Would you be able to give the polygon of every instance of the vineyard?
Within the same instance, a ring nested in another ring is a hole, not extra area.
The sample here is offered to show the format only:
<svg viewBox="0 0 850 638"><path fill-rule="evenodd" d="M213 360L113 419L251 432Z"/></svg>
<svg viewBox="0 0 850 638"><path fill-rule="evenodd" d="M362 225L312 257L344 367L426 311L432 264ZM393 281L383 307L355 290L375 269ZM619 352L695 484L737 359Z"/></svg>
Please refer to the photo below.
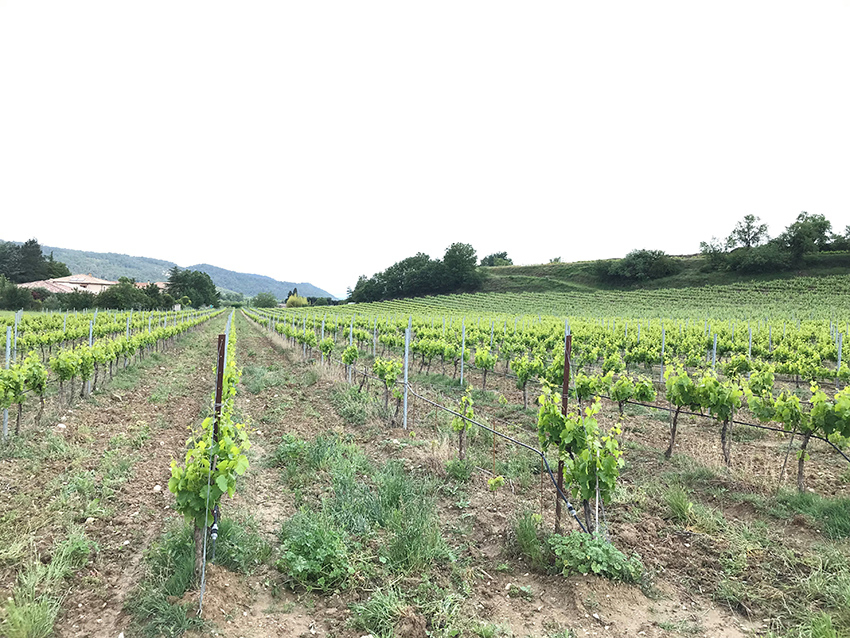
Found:
<svg viewBox="0 0 850 638"><path fill-rule="evenodd" d="M585 636L828 637L850 635L850 381L844 354L850 277L826 277L676 291L458 295L327 308L247 309L234 313L107 313L0 316L7 339L0 402L7 415L0 450L0 478L5 506L0 513L0 630L3 636L451 636L567 638Z"/></svg>

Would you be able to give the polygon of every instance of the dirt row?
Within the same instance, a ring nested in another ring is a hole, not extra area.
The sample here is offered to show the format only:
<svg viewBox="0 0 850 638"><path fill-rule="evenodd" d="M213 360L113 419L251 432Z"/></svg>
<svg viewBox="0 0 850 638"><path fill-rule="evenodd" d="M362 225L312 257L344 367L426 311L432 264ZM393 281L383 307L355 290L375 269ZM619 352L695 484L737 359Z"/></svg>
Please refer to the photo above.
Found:
<svg viewBox="0 0 850 638"><path fill-rule="evenodd" d="M86 537L97 545L90 562L67 583L54 631L57 638L116 637L130 625L123 606L141 578L143 554L174 516L173 499L167 489L171 460L182 456L189 427L198 422L207 406L213 385L212 367L215 355L215 335L223 329L224 317L218 317L175 339L163 353L150 354L119 373L88 399L60 407L55 397L50 401L39 429L27 429L14 444L19 453L0 461L0 480L11 518L5 520L30 536L33 554L44 564L51 562L50 548L68 532L68 525L81 527ZM4 566L1 583L3 599L12 589L21 564Z"/></svg>

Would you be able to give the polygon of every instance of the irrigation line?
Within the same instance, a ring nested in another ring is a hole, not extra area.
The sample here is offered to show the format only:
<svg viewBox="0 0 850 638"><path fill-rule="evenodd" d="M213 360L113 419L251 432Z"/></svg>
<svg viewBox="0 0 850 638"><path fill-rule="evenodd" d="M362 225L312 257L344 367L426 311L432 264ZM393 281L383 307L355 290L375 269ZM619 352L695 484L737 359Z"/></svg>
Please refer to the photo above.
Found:
<svg viewBox="0 0 850 638"><path fill-rule="evenodd" d="M797 382L796 378L800 375L784 374L776 374L777 380L784 381L788 383ZM837 385L831 377L818 381L819 385L828 387L832 386L837 388ZM504 371L501 375L505 378L517 379L516 375ZM476 367L472 361L465 366L472 370L481 370L481 368ZM661 364L651 364L651 369L647 371L651 375L655 366ZM393 346L384 346L392 351L393 350ZM742 355L744 353L736 353L732 356ZM493 370L494 374L499 374L494 368ZM529 379L532 383L535 380ZM268 317L265 317L268 321ZM430 361L428 365L430 366Z"/></svg>
<svg viewBox="0 0 850 638"><path fill-rule="evenodd" d="M202 614L203 598L205 591L205 578L206 556L207 532L206 516L209 514L209 496L211 489L211 473L213 461L213 453L214 445L210 445L210 456L208 472L208 485L205 508L204 532L203 551L203 556L201 576L200 592L198 616Z"/></svg>
<svg viewBox="0 0 850 638"><path fill-rule="evenodd" d="M783 433L787 433L787 429L736 420L732 420L730 423L756 428ZM812 433L811 437L822 441L826 443L831 447L850 464L850 458L843 451L827 438ZM628 400L625 403L633 405L637 405L662 411L675 412L674 408ZM697 416L714 420L719 420L709 415L682 410L678 413L690 416ZM487 417L509 425L512 425L510 422L495 416ZM610 401L615 402L609 395L597 395ZM805 401L800 402L811 406L811 402ZM441 393L442 396L447 396Z"/></svg>
<svg viewBox="0 0 850 638"><path fill-rule="evenodd" d="M733 424L740 425L784 433L788 433L785 429L765 425L746 422L735 420L731 420ZM479 423L469 420L479 426L504 438L512 441L534 452L544 458L541 452L534 448L491 429ZM810 437L826 442L830 446L850 464L850 458L845 453L832 442L825 438L814 434ZM656 405L633 401L629 400L624 403L670 412L675 412L675 409ZM414 395L435 406L458 416L462 416L461 415L414 392ZM713 416L687 411L680 411L680 414L691 416L697 416L717 420ZM383 382L382 380L367 373L365 366L362 374L368 378ZM487 417L498 421L508 425L515 425L508 421L494 416ZM550 476L557 490L557 485L547 462L545 463ZM344 365L340 360L329 356L328 361L332 363L335 362ZM568 509L572 508L565 496L558 490L560 495L568 505ZM614 401L610 396L604 395L598 395L610 401ZM516 378L512 375L507 374L503 375L508 378ZM287 337L279 335L284 339ZM444 393L439 393L445 397Z"/></svg>
<svg viewBox="0 0 850 638"><path fill-rule="evenodd" d="M734 420L729 421L734 424L757 428L776 432L787 433L786 429L770 426ZM624 403L670 412L675 412L675 409L651 404L633 401L629 400ZM850 462L850 458L839 448L833 443L827 439L818 435L812 434L809 438L813 438L826 442L847 461ZM715 420L719 420L712 416L683 410L679 410L679 414L690 416L696 416ZM608 395L599 395L609 400L614 401Z"/></svg>
<svg viewBox="0 0 850 638"><path fill-rule="evenodd" d="M578 517L576 511L564 492L560 489L544 454L539 450L510 436L489 427L479 422L464 416L453 410L431 400L416 392L413 388L411 384L408 384L409 392L414 396L431 405L448 413L461 418L491 433L532 452L541 458L544 464L550 479L558 495L564 502L570 515L572 516L583 532L587 533L587 530ZM368 373L364 366L363 376L377 380L382 380ZM332 357L328 357L330 361L333 361Z"/></svg>
<svg viewBox="0 0 850 638"><path fill-rule="evenodd" d="M453 410L435 402L419 394L412 387L408 390L414 396L433 406L471 423L483 429L524 448L538 455L544 463L550 478L559 496L565 503L569 512L573 517L583 532L587 532L585 527L578 518L575 510L568 498L559 487L545 456L541 451L518 440L467 417Z"/></svg>

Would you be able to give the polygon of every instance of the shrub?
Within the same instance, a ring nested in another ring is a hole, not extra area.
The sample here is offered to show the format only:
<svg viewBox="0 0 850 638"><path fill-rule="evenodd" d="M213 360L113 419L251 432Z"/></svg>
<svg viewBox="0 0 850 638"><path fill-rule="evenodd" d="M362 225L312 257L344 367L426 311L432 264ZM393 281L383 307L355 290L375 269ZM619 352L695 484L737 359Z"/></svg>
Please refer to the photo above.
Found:
<svg viewBox="0 0 850 638"><path fill-rule="evenodd" d="M729 269L737 272L751 274L780 271L789 269L792 265L791 254L776 243L769 243L765 245L748 248L739 248L729 253L725 258Z"/></svg>
<svg viewBox="0 0 850 638"><path fill-rule="evenodd" d="M643 249L631 251L625 258L614 262L609 266L607 273L610 277L632 282L656 279L676 274L682 270L682 265L676 260L660 250L647 250Z"/></svg>
<svg viewBox="0 0 850 638"><path fill-rule="evenodd" d="M449 477L457 481L466 482L470 480L473 472L473 464L467 460L452 459L447 462L446 466L446 470Z"/></svg>
<svg viewBox="0 0 850 638"><path fill-rule="evenodd" d="M643 566L638 556L627 557L609 542L599 535L579 532L572 532L565 535L553 534L548 537L547 542L554 555L557 568L566 576L575 573L593 573L614 580L632 583L639 581L643 573Z"/></svg>
<svg viewBox="0 0 850 638"><path fill-rule="evenodd" d="M351 564L348 550L342 533L325 514L304 508L283 524L280 535L282 543L281 558L275 563L278 569L289 576L295 584L309 590L330 591L337 588L343 588L346 581L355 570Z"/></svg>
<svg viewBox="0 0 850 638"><path fill-rule="evenodd" d="M296 295L292 295L287 299L286 304L286 308L294 308L305 307L309 305L307 298Z"/></svg>

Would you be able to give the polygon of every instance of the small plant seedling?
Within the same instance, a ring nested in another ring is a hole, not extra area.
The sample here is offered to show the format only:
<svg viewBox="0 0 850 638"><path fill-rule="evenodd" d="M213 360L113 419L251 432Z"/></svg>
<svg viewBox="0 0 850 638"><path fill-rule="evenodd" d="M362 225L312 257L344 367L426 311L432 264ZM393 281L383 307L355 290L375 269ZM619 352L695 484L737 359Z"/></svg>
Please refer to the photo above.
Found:
<svg viewBox="0 0 850 638"><path fill-rule="evenodd" d="M487 480L488 488L494 494L498 489L504 485L505 480L504 476L499 475L495 477Z"/></svg>
<svg viewBox="0 0 850 638"><path fill-rule="evenodd" d="M508 587L508 596L512 598L522 598L526 600L532 600L534 596L532 588L529 586L519 586L515 584L510 584Z"/></svg>

